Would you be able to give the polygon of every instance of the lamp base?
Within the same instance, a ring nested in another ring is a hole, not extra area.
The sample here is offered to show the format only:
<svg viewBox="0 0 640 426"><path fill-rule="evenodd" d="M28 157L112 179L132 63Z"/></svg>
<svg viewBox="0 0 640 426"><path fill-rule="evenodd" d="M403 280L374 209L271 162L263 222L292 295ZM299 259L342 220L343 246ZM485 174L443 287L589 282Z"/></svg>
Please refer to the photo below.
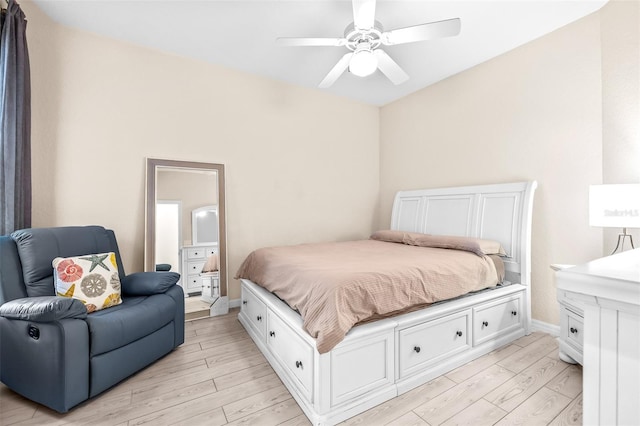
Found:
<svg viewBox="0 0 640 426"><path fill-rule="evenodd" d="M611 255L615 254L620 248L620 252L624 251L624 244L627 237L629 237L630 244L632 249L636 249L635 248L633 241L632 235L627 233L627 228L623 228L623 233L619 234L618 235L618 240L615 248L612 252Z"/></svg>

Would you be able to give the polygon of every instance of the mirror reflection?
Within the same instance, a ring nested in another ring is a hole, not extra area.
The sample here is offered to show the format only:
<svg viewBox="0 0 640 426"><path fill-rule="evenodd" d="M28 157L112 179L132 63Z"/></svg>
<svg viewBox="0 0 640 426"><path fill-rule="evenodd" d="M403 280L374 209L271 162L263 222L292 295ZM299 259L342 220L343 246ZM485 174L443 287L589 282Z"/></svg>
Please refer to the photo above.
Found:
<svg viewBox="0 0 640 426"><path fill-rule="evenodd" d="M217 244L218 240L218 207L214 205L202 207L192 211L192 240L194 245L203 244Z"/></svg>
<svg viewBox="0 0 640 426"><path fill-rule="evenodd" d="M224 239L224 166L219 164L188 162L168 160L147 159L147 219L145 249L145 270L173 271L181 274L180 284L185 292L187 309L187 315L194 310L208 310L208 314L215 315L228 313L226 270L226 245Z"/></svg>

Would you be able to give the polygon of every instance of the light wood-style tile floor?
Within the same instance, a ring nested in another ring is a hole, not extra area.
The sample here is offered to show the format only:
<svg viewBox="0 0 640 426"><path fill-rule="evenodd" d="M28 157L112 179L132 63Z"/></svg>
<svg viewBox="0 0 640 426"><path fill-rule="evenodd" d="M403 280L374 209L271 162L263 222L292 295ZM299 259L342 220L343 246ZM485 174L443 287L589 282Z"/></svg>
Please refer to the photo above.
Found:
<svg viewBox="0 0 640 426"><path fill-rule="evenodd" d="M194 296L190 297L186 297L184 301L185 303L185 320L192 320L209 317L210 313L210 303L205 302L198 296Z"/></svg>
<svg viewBox="0 0 640 426"><path fill-rule="evenodd" d="M237 320L237 310L232 310L229 315L186 322L186 343L167 356L108 391L63 415L31 402L0 385L0 425L159 425L285 425L289 426L310 424L303 413ZM557 354L558 345L554 338L544 333L533 333L345 422L349 425L521 425L559 425L582 424L582 368L559 361Z"/></svg>

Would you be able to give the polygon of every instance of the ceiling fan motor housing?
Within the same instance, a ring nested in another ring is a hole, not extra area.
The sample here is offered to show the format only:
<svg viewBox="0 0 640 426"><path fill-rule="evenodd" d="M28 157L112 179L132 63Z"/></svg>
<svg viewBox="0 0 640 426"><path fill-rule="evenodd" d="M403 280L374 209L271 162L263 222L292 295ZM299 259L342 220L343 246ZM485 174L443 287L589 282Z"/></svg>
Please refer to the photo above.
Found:
<svg viewBox="0 0 640 426"><path fill-rule="evenodd" d="M349 24L346 28L344 33L344 37L346 41L346 47L352 51L356 51L360 43L370 43L370 49L373 50L380 46L383 31L382 26L379 21L375 21L374 26L369 29L362 29L356 28L354 23Z"/></svg>

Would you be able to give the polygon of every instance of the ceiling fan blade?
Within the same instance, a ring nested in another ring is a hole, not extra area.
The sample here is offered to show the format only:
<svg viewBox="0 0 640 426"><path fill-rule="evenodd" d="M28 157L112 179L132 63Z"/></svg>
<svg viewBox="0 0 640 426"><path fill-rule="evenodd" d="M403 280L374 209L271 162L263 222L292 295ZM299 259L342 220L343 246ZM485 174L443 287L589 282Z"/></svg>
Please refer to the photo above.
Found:
<svg viewBox="0 0 640 426"><path fill-rule="evenodd" d="M379 49L374 51L378 60L378 67L383 74L388 77L391 82L396 85L402 84L410 78L391 57L383 51Z"/></svg>
<svg viewBox="0 0 640 426"><path fill-rule="evenodd" d="M354 53L349 52L342 57L322 81L319 85L320 88L327 88L331 86L344 72L347 68L349 64L351 57Z"/></svg>
<svg viewBox="0 0 640 426"><path fill-rule="evenodd" d="M354 21L354 26L359 29L369 30L374 27L375 16L376 0L352 0L352 4Z"/></svg>
<svg viewBox="0 0 640 426"><path fill-rule="evenodd" d="M342 38L314 38L292 37L282 37L276 39L277 44L281 46L342 46L346 45L346 39Z"/></svg>
<svg viewBox="0 0 640 426"><path fill-rule="evenodd" d="M392 45L408 43L445 37L454 36L460 34L461 22L459 18L445 20L423 24L384 32L381 37L383 45Z"/></svg>

